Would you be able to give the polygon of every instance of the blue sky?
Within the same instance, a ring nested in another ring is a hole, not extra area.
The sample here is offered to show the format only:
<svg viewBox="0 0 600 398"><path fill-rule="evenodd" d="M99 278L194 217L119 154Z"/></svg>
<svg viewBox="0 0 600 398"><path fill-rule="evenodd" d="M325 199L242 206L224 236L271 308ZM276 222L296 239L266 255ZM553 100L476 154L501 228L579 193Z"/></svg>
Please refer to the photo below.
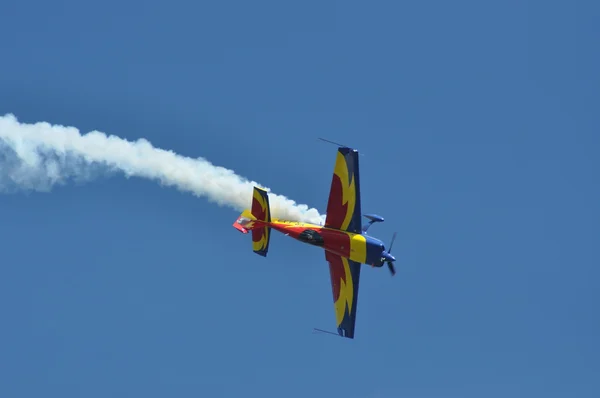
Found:
<svg viewBox="0 0 600 398"><path fill-rule="evenodd" d="M333 329L335 320L327 265L322 252L274 234L268 259L252 254L250 240L230 226L239 213L149 181L118 176L55 189L52 193L20 193L0 196L1 265L0 270L0 395L8 397L239 397L504 397L508 396L595 397L600 393L600 323L598 318L599 148L598 4L590 1L414 2L305 1L293 4L273 1L175 2L104 1L95 3L26 1L3 4L1 13L0 114L13 113L23 122L46 121L114 134L130 140L141 138L186 156L202 157L270 187L276 192L325 211L336 148L315 141L320 135L361 149L362 211L382 214L387 220L369 231L387 242L396 230L397 277L391 279L386 269L363 269L355 341L312 334L312 327Z"/></svg>

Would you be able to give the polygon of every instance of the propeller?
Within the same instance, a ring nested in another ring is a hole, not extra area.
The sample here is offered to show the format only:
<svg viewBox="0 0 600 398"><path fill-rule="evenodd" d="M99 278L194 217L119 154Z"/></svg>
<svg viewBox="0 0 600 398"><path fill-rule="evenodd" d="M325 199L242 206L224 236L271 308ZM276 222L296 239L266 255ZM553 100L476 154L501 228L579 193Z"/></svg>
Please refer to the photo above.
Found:
<svg viewBox="0 0 600 398"><path fill-rule="evenodd" d="M397 234L395 231L392 237L392 240L391 240L389 248L388 253L391 253L391 250L395 239Z"/></svg>
<svg viewBox="0 0 600 398"><path fill-rule="evenodd" d="M394 276L396 272L395 269L393 262L395 259L391 254L392 247L396 237L396 232L394 232L394 233L391 240L389 248L387 252L388 256L384 257L389 269L392 276Z"/></svg>

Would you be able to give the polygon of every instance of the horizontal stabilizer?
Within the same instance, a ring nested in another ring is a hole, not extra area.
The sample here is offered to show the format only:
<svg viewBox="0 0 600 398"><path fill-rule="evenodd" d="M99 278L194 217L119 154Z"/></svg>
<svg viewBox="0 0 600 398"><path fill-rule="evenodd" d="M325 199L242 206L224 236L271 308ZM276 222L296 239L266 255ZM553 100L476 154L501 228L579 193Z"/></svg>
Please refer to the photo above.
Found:
<svg viewBox="0 0 600 398"><path fill-rule="evenodd" d="M251 214L250 210L244 210L236 220L233 224L234 228L243 233L246 234L254 228L254 221L256 218Z"/></svg>

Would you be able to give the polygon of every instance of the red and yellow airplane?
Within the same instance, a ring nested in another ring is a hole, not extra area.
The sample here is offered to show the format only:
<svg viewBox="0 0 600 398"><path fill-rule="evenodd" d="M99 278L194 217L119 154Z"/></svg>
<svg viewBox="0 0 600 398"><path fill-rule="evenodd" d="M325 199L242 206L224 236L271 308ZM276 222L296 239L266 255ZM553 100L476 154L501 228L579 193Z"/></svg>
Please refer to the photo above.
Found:
<svg viewBox="0 0 600 398"><path fill-rule="evenodd" d="M324 226L307 223L289 221L271 218L268 195L266 191L254 186L251 209L244 210L233 225L239 231L252 234L253 252L266 257L269 247L271 228L298 240L324 249L326 260L329 264L338 334L343 337L354 338L359 283L361 264L367 264L374 267L382 267L386 262L392 275L395 274L394 262L396 258L390 254L392 245L396 235L394 232L388 251L381 241L366 234L368 227L375 222L384 222L383 218L376 215L364 215L371 221L363 228L361 220L361 204L358 151L341 145L337 153Z"/></svg>

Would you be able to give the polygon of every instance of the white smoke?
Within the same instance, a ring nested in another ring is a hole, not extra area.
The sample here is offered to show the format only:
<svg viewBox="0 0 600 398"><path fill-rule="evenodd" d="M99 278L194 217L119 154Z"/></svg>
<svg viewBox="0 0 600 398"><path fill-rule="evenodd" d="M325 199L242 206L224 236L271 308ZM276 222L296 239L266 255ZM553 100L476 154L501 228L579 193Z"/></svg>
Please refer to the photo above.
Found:
<svg viewBox="0 0 600 398"><path fill-rule="evenodd" d="M87 181L105 172L123 172L127 177L134 176L155 180L164 185L174 187L239 211L250 207L253 187L259 186L269 191L271 210L274 217L321 224L325 218L315 209L295 202L283 196L274 194L266 187L237 175L231 170L214 165L202 158L187 158L169 151L153 147L146 139L140 139L133 142L97 131L93 131L83 135L76 128L40 122L34 124L20 123L13 114L0 116L0 192L19 190L50 191L53 186L73 181Z"/></svg>

